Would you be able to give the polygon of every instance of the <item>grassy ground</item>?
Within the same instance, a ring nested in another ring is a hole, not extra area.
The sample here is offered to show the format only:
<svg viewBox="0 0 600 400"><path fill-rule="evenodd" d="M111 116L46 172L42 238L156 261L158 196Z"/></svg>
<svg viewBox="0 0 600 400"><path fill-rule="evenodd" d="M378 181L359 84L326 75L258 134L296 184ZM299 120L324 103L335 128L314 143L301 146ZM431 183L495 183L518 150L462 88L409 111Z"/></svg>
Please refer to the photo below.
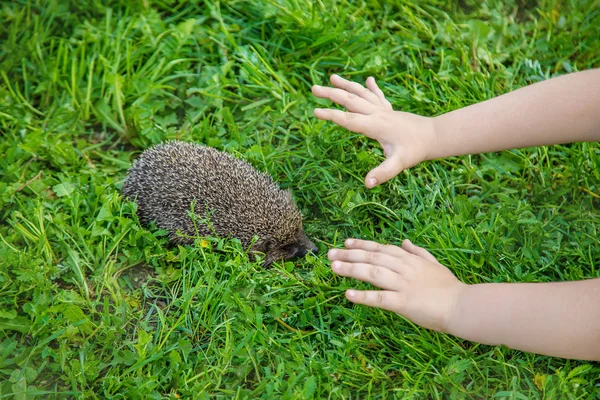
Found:
<svg viewBox="0 0 600 400"><path fill-rule="evenodd" d="M395 244L407 237L428 249L465 282L536 282L600 277L600 150L597 144L576 144L463 157L423 163L373 191L363 188L364 174L383 159L378 145L311 116L317 101L310 95L310 84L325 83L333 71L356 80L375 75L396 108L426 115L440 114L552 76L600 66L600 3L596 1L462 1L453 7L440 0L417 5L407 1L234 1L187 4L167 0L117 1L21 1L0 2L0 379L0 397L173 398L274 398L600 398L600 365L562 360L471 343L419 328L392 313L349 304L343 297L344 288L367 286L333 276L323 253L350 235ZM133 209L118 193L131 161L147 146L172 138L197 141L234 153L272 175L283 187L291 188L305 216L306 230L322 250L318 256L264 270L233 242L218 240L220 254L201 247L169 248L164 233L140 228Z"/></svg>

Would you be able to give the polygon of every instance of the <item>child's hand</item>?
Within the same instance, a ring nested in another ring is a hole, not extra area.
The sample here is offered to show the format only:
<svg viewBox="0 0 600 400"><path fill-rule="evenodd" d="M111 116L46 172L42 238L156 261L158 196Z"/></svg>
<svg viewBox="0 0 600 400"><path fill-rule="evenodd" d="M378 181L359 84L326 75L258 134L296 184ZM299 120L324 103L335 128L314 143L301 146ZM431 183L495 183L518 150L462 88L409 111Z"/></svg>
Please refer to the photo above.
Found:
<svg viewBox="0 0 600 400"><path fill-rule="evenodd" d="M331 121L352 131L363 134L370 138L377 140L383 148L386 159L383 163L368 173L364 183L369 189L387 181L395 176L405 169L413 166L427 159L436 141L433 119L412 114L393 110L391 105L377 85L372 77L368 78L366 82L367 88L357 83L346 80L337 75L331 75L331 82L336 88L317 86L313 86L312 91L315 96L328 99L346 108L348 112L331 109L315 109L314 113L317 118Z"/></svg>
<svg viewBox="0 0 600 400"><path fill-rule="evenodd" d="M379 291L367 291L347 290L346 297L352 302L380 308L395 312L421 326L438 331L447 332L448 324L453 315L458 298L467 285L462 283L444 266L439 263L428 251L413 244L408 240L404 240L401 247L354 239L348 239L345 243L346 249L331 249L327 255L332 263L332 270L337 274L367 282L385 290Z"/></svg>

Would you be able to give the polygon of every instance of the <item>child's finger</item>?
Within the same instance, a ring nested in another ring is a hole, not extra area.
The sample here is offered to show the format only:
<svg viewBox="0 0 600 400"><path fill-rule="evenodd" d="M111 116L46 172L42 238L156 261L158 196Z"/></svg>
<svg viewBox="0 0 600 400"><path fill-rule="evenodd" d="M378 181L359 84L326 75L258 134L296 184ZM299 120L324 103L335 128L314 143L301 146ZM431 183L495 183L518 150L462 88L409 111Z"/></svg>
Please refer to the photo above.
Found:
<svg viewBox="0 0 600 400"><path fill-rule="evenodd" d="M398 310L402 308L402 296L400 293L393 291L359 291L351 289L345 292L347 299L354 303L375 307L398 313Z"/></svg>
<svg viewBox="0 0 600 400"><path fill-rule="evenodd" d="M377 167L370 171L367 175L365 179L365 184L367 188L372 188L387 181L391 179L397 175L404 169L402 161L398 156L393 156L388 158Z"/></svg>
<svg viewBox="0 0 600 400"><path fill-rule="evenodd" d="M345 241L345 247L349 249L361 249L366 251L375 252L379 252L383 253L388 254L395 257L401 257L405 255L406 251L400 247L392 245L386 245L372 241L351 238Z"/></svg>
<svg viewBox="0 0 600 400"><path fill-rule="evenodd" d="M421 247L414 245L410 240L406 239L402 242L402 248L406 251L412 254L432 262L439 263L435 257L429 252L425 249Z"/></svg>
<svg viewBox="0 0 600 400"><path fill-rule="evenodd" d="M367 282L379 288L390 290L398 290L399 285L400 275L386 268L374 265L363 263L350 263L337 260L331 263L331 267L333 272L341 276L353 278L365 282Z"/></svg>
<svg viewBox="0 0 600 400"><path fill-rule="evenodd" d="M315 115L319 119L331 121L353 132L361 133L371 138L376 138L369 132L367 132L368 124L367 116L361 114L346 112L340 110L330 109L323 109L317 108L313 110Z"/></svg>
<svg viewBox="0 0 600 400"><path fill-rule="evenodd" d="M326 98L337 104L338 104L344 107L349 111L365 114L371 114L377 110L377 106L361 97L342 89L313 85L312 90L314 95L320 98Z"/></svg>
<svg viewBox="0 0 600 400"><path fill-rule="evenodd" d="M401 271L402 263L402 257L396 257L383 253L366 251L359 249L331 249L328 253L328 259L332 262L337 261L341 261L349 263L357 263L368 264L385 268L398 273Z"/></svg>
<svg viewBox="0 0 600 400"><path fill-rule="evenodd" d="M374 104L380 104L380 100L378 96L370 90L366 88L359 83L350 81L343 78L336 74L330 76L331 83L338 88L343 89L360 97Z"/></svg>
<svg viewBox="0 0 600 400"><path fill-rule="evenodd" d="M383 92L378 86L374 78L373 77L369 77L366 82L367 88L377 96L380 101L381 104L387 106L391 109L392 107L390 102L386 99L384 94Z"/></svg>

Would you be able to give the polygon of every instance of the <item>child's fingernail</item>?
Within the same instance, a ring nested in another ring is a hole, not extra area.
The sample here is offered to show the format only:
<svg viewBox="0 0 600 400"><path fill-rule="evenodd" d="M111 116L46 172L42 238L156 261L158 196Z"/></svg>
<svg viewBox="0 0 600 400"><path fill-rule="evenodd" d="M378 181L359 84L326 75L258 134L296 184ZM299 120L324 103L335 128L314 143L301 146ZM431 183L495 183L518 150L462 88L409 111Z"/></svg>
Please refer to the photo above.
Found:
<svg viewBox="0 0 600 400"><path fill-rule="evenodd" d="M330 250L328 253L328 257L331 258L335 257L337 255L337 251L335 250Z"/></svg>
<svg viewBox="0 0 600 400"><path fill-rule="evenodd" d="M369 178L368 181L369 186L372 187L376 185L377 183L377 182L376 178Z"/></svg>
<svg viewBox="0 0 600 400"><path fill-rule="evenodd" d="M331 265L333 270L337 272L339 272L341 269L341 263L338 261L334 261Z"/></svg>
<svg viewBox="0 0 600 400"><path fill-rule="evenodd" d="M353 245L355 241L352 239L347 239L346 242L346 246L351 246Z"/></svg>
<svg viewBox="0 0 600 400"><path fill-rule="evenodd" d="M350 298L354 298L356 296L356 292L353 290L348 290L347 292L347 296Z"/></svg>

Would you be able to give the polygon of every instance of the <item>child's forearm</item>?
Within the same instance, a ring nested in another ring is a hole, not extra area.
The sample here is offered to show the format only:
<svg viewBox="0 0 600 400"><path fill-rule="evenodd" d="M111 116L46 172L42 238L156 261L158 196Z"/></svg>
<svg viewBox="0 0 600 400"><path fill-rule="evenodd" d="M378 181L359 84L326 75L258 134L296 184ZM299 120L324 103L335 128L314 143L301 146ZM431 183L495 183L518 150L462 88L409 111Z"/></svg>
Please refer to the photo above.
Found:
<svg viewBox="0 0 600 400"><path fill-rule="evenodd" d="M486 101L444 114L434 118L437 142L427 158L431 159L533 146L586 141L600 141L600 68L561 76L534 84Z"/></svg>
<svg viewBox="0 0 600 400"><path fill-rule="evenodd" d="M553 283L487 284L470 285L464 288L458 299L447 327L449 333L465 339L491 345L501 345L520 350L560 357L600 361L600 278L582 281Z"/></svg>

